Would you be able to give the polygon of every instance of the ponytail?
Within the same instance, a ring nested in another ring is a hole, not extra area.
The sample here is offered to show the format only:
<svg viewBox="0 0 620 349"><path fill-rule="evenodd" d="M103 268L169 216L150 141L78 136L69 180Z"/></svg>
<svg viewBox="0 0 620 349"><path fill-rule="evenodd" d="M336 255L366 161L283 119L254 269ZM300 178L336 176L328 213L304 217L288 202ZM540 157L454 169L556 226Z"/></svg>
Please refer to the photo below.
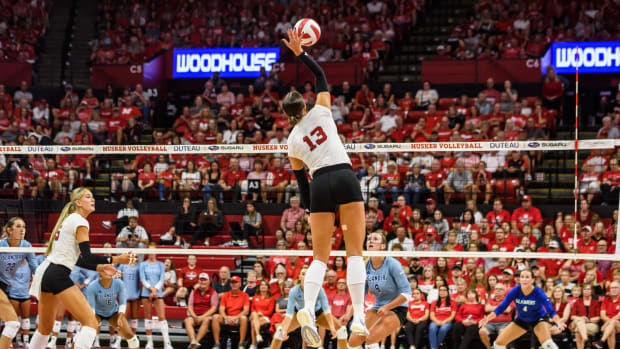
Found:
<svg viewBox="0 0 620 349"><path fill-rule="evenodd" d="M288 122L291 127L293 127L301 120L302 116L300 115L293 115L288 117Z"/></svg>
<svg viewBox="0 0 620 349"><path fill-rule="evenodd" d="M83 196L84 192L89 189L83 187L78 187L71 192L70 201L66 204L62 210L58 219L52 231L45 254L46 257L51 253L52 247L60 228L62 224L66 218L77 210L77 205L76 207L75 201L79 200Z"/></svg>

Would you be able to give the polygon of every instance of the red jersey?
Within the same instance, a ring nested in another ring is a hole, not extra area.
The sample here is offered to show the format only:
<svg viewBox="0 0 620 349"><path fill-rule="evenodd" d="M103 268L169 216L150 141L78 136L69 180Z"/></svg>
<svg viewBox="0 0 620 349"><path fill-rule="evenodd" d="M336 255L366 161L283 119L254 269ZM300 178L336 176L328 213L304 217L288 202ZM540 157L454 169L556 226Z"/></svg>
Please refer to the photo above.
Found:
<svg viewBox="0 0 620 349"><path fill-rule="evenodd" d="M202 292L198 289L194 289L191 293L188 300L188 306L193 306L195 314L199 316L205 313L213 307L217 307L219 299L217 292L212 288L210 288L204 292Z"/></svg>
<svg viewBox="0 0 620 349"><path fill-rule="evenodd" d="M513 308L510 312L505 312L495 317L493 320L489 321L490 322L511 322L512 320L512 314L514 310L514 307ZM489 297L489 298L486 303L492 306L496 307L500 304L503 299L501 300L497 300L493 297ZM510 305L513 306L513 304Z"/></svg>
<svg viewBox="0 0 620 349"><path fill-rule="evenodd" d="M526 210L520 207L513 211L511 219L513 222L517 222L518 228L522 230L523 224L529 224L533 226L538 223L542 222L542 217L539 209L535 207L530 207L530 209Z"/></svg>
<svg viewBox="0 0 620 349"><path fill-rule="evenodd" d="M276 186L283 182L287 181L290 179L290 175L289 171L282 169L272 171L271 172L273 176L272 186Z"/></svg>
<svg viewBox="0 0 620 349"><path fill-rule="evenodd" d="M391 184L390 185L389 181L396 180L400 181L400 174L396 173L392 174L388 173L381 175L381 180L385 180L386 182L386 187L389 188L396 186Z"/></svg>
<svg viewBox="0 0 620 349"><path fill-rule="evenodd" d="M333 296L337 294L338 290L337 291L337 286L335 285L332 287L331 287L326 283L322 285L328 299Z"/></svg>
<svg viewBox="0 0 620 349"><path fill-rule="evenodd" d="M232 171L228 171L223 177L224 180L228 186L232 186L236 184L240 185L242 180L246 179L246 173L242 170L238 169L240 170Z"/></svg>
<svg viewBox="0 0 620 349"><path fill-rule="evenodd" d="M126 123L125 119L121 118L111 118L107 120L108 129L108 133L116 133L119 127L125 127Z"/></svg>
<svg viewBox="0 0 620 349"><path fill-rule="evenodd" d="M601 311L606 311L606 316L611 318L612 317L616 316L620 311L620 297L614 302L612 298L610 297L606 297L602 302L601 307Z"/></svg>
<svg viewBox="0 0 620 349"><path fill-rule="evenodd" d="M592 239L591 238L589 243L585 243L583 239L579 239L581 240L577 243L578 250L579 248L580 253L589 253L593 254L598 253L597 248L597 242Z"/></svg>
<svg viewBox="0 0 620 349"><path fill-rule="evenodd" d="M408 307L410 316L414 319L418 319L424 316L426 311L430 310L430 306L428 302L422 300L418 302L411 301L408 303Z"/></svg>
<svg viewBox="0 0 620 349"><path fill-rule="evenodd" d="M61 180L67 177L64 170L60 169L52 169L54 170L49 170L42 173L41 175L42 177L47 179L48 181L55 178L56 179Z"/></svg>
<svg viewBox="0 0 620 349"><path fill-rule="evenodd" d="M164 180L164 186L167 187L172 187L172 181L175 179L179 179L179 176L175 173L169 170L165 170L165 171L160 172L158 177Z"/></svg>
<svg viewBox="0 0 620 349"><path fill-rule="evenodd" d="M539 260L539 266L544 266L545 268L545 275L548 277L556 277L565 261L560 259L541 259L543 260Z"/></svg>
<svg viewBox="0 0 620 349"><path fill-rule="evenodd" d="M145 185L149 183L151 181L155 182L157 178L157 175L153 172L148 173L141 172L138 176L138 180L141 180L143 185Z"/></svg>
<svg viewBox="0 0 620 349"><path fill-rule="evenodd" d="M266 298L257 294L256 296L252 297L251 308L251 312L260 312L264 316L268 317L272 315L275 309L275 297Z"/></svg>
<svg viewBox="0 0 620 349"><path fill-rule="evenodd" d="M31 172L27 173L23 171L19 171L15 179L18 182L20 182L28 186L33 185L34 183L34 174Z"/></svg>
<svg viewBox="0 0 620 349"><path fill-rule="evenodd" d="M503 210L499 212L492 211L488 213L487 213L486 217L489 223L490 227L501 226L503 222L511 222L511 215L507 210Z"/></svg>
<svg viewBox="0 0 620 349"><path fill-rule="evenodd" d="M187 288L189 289L193 287L198 281L198 275L203 271L198 266L191 268L188 266L184 266L186 267L181 268L180 274L179 276L182 281L182 285Z"/></svg>
<svg viewBox="0 0 620 349"><path fill-rule="evenodd" d="M247 306L249 307L249 295L242 291L238 291L237 294L233 294L231 290L223 294L221 298L220 307L225 307L225 314L229 316L233 316L237 315L242 312L244 307Z"/></svg>
<svg viewBox="0 0 620 349"><path fill-rule="evenodd" d="M463 304L459 306L455 319L456 322L461 322L471 316L471 320L478 321L482 320L485 315L484 309L484 305L478 303L476 304Z"/></svg>
<svg viewBox="0 0 620 349"><path fill-rule="evenodd" d="M437 131L438 135L438 141L441 142L449 142L453 132L451 129L443 130L442 131L441 129Z"/></svg>
<svg viewBox="0 0 620 349"><path fill-rule="evenodd" d="M353 304L352 303L349 293L341 294L337 294L337 293L329 297L329 302L331 309L333 315L338 318L344 315L348 306Z"/></svg>
<svg viewBox="0 0 620 349"><path fill-rule="evenodd" d="M435 318L440 321L446 320L450 317L452 312L457 312L457 304L455 300L451 300L450 305L446 305L444 301L436 300L431 304L430 311L435 313Z"/></svg>
<svg viewBox="0 0 620 349"><path fill-rule="evenodd" d="M426 179L426 180L430 185L432 187L437 187L441 185L447 178L447 174L442 170L435 172L431 172L425 175Z"/></svg>
<svg viewBox="0 0 620 349"><path fill-rule="evenodd" d="M611 186L620 186L620 171L605 171L602 178L609 181Z"/></svg>

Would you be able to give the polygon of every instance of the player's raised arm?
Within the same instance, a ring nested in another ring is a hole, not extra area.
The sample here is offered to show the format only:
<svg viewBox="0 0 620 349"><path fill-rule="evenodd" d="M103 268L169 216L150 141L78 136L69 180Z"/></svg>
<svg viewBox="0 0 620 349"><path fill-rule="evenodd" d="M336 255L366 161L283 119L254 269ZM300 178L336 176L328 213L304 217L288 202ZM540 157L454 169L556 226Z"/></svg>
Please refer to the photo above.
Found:
<svg viewBox="0 0 620 349"><path fill-rule="evenodd" d="M301 42L299 37L295 30L291 29L287 30L288 40L282 39L285 44L314 74L315 78L315 85L317 90L316 103L317 104L331 109L331 97L328 91L327 79L323 70L317 62L302 49Z"/></svg>

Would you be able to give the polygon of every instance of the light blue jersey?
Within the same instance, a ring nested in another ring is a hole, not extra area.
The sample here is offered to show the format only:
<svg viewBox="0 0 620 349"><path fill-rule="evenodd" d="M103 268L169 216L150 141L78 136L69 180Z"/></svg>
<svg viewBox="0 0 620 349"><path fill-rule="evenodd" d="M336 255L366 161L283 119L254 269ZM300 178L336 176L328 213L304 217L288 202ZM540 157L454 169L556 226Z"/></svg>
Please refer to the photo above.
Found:
<svg viewBox="0 0 620 349"><path fill-rule="evenodd" d="M138 300L140 297L140 288L139 284L140 280L140 269L139 265L131 265L123 264L118 266L118 270L122 272L122 281L124 282L127 298L128 301Z"/></svg>
<svg viewBox="0 0 620 349"><path fill-rule="evenodd" d="M84 295L89 284L97 280L98 280L99 276L97 272L93 270L89 270L76 265L73 269L70 274L70 279L75 283L80 285L85 284L85 286L80 289Z"/></svg>
<svg viewBox="0 0 620 349"><path fill-rule="evenodd" d="M37 262L37 267L43 263L46 259L46 256L43 254L39 255L38 254L35 258L36 264Z"/></svg>
<svg viewBox="0 0 620 349"><path fill-rule="evenodd" d="M124 283L120 280L113 278L109 288L104 287L99 280L91 283L86 289L86 296L89 304L96 314L102 317L108 318L119 312L125 312L127 299L126 296Z"/></svg>
<svg viewBox="0 0 620 349"><path fill-rule="evenodd" d="M151 293L148 287L153 287L157 289L157 294L159 298L163 297L162 287L164 284L165 276L165 272L164 263L157 261L153 263L147 262L149 261L145 261L140 264L140 279L142 286L141 297L149 297Z"/></svg>
<svg viewBox="0 0 620 349"><path fill-rule="evenodd" d="M366 282L365 293L367 295L369 288L376 297L375 302L371 309L377 310L381 307L393 301L401 294L409 297L412 293L409 282L400 263L396 259L386 256L381 266L375 270L370 259L366 265ZM405 301L400 307L408 307L408 301Z"/></svg>
<svg viewBox="0 0 620 349"><path fill-rule="evenodd" d="M33 253L0 253L0 282L8 285L16 272L24 260L27 260L27 263L32 273L34 273L38 265L36 262L35 257ZM33 247L27 240L21 240L18 247ZM9 247L8 238L0 239L0 247Z"/></svg>
<svg viewBox="0 0 620 349"><path fill-rule="evenodd" d="M287 316L292 317L294 313L304 308L304 293L300 285L297 285L291 289L289 295L286 313ZM331 312L328 299L323 288L321 287L317 300L315 307L315 313L321 309L326 315Z"/></svg>
<svg viewBox="0 0 620 349"><path fill-rule="evenodd" d="M29 288L32 273L28 264L23 262L18 268L13 277L10 281L7 291L9 298L17 300L26 300L30 299Z"/></svg>
<svg viewBox="0 0 620 349"><path fill-rule="evenodd" d="M542 318L547 314L553 317L557 314L548 297L542 289L536 286L530 294L524 295L521 289L521 285L517 285L511 289L500 304L493 311L497 315L502 314L509 305L514 301L517 312L516 318L525 322L535 322Z"/></svg>

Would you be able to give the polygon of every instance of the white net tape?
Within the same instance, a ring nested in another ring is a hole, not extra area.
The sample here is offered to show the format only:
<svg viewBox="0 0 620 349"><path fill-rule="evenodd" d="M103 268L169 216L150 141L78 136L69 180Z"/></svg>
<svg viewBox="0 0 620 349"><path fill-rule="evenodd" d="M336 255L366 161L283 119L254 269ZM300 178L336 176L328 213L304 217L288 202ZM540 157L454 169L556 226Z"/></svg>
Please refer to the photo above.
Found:
<svg viewBox="0 0 620 349"><path fill-rule="evenodd" d="M0 146L0 153L7 154L28 154L32 153L45 154L214 154L249 153L259 154L287 152L287 145L267 144L254 144L236 145L231 145L95 145L61 146L57 145L43 146ZM390 152L417 152L440 151L538 151L575 150L575 141L507 141L499 142L493 141L491 142L447 142L425 143L351 143L343 145L348 152L357 153ZM620 145L620 140L606 139L578 140L578 150L597 149L610 149Z"/></svg>

